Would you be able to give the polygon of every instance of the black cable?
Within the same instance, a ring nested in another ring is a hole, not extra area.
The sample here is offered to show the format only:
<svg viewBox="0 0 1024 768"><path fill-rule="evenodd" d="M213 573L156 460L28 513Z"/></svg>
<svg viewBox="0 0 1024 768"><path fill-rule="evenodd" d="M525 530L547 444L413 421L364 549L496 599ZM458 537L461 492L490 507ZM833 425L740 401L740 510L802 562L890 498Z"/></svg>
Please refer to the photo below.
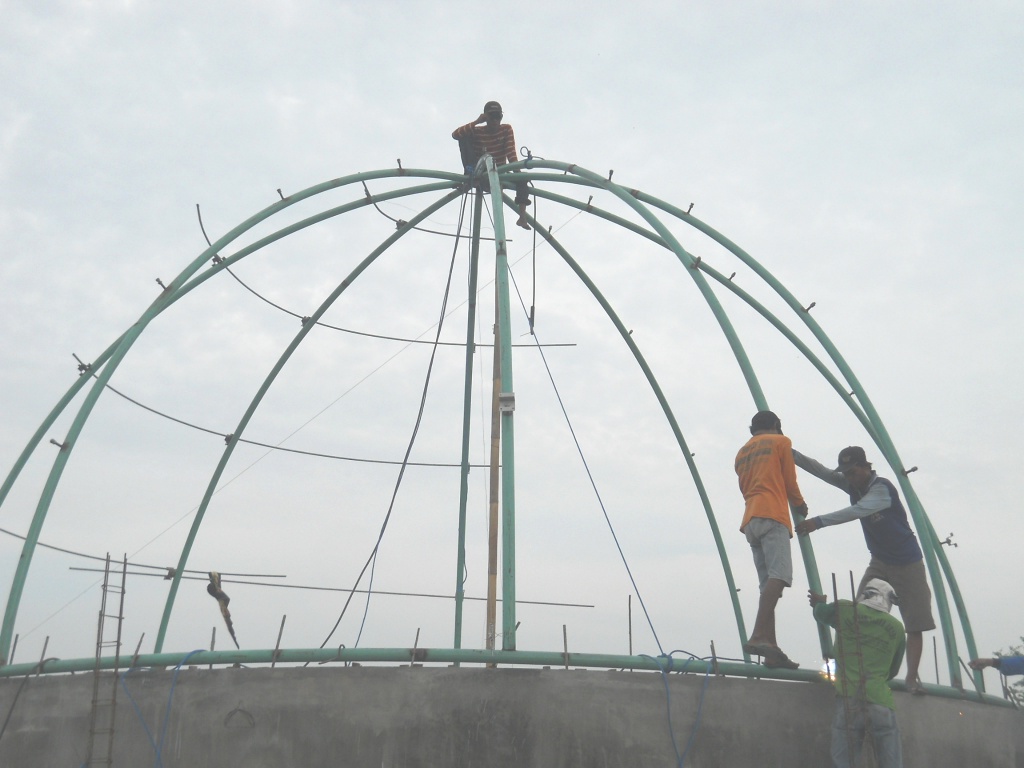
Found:
<svg viewBox="0 0 1024 768"><path fill-rule="evenodd" d="M405 471L404 463L398 476L386 517L372 555L372 562L364 612L359 631L353 647L357 647L367 618L376 566L376 556L395 503ZM432 351L425 378L417 417L404 459L406 462L411 452L421 424L432 374L433 365L436 357L437 347L435 346ZM436 337L439 339L445 319L459 243L456 239L450 263L437 329ZM458 231L461 233L465 210L469 194L468 190L463 196L459 218Z"/></svg>
<svg viewBox="0 0 1024 768"><path fill-rule="evenodd" d="M82 558L104 562L107 558L63 548L37 541L37 546ZM286 578L287 575L267 574L231 573L224 573L220 575L266 578ZM166 572L170 569L166 566L159 566L140 563L130 562L131 567L146 568ZM25 541L26 537L4 528L0 527L0 533ZM205 580L208 570L186 569L182 573L190 573L203 574L201 578ZM163 576L163 574L146 574L150 575L158 575Z"/></svg>
<svg viewBox="0 0 1024 768"><path fill-rule="evenodd" d="M659 650L663 654L663 650L652 620L646 606L625 555L591 471L575 432L570 418L554 379L553 375L543 350L538 345L538 350L549 379L582 463L584 469L587 475L598 503L620 555L622 561ZM509 276L518 298L524 314L528 314L520 291L510 266L508 270Z"/></svg>
<svg viewBox="0 0 1024 768"><path fill-rule="evenodd" d="M437 349L436 345L432 351L422 392L419 410L414 427L396 483L391 500L375 545L357 577L350 593L334 626L321 645L321 649L325 647L339 626L364 575L372 563L375 567L376 556L394 508L395 502L422 419L433 365ZM439 338L443 325L458 245L458 238L453 253L439 321L437 325L436 338ZM469 190L463 196L458 230L461 234L464 213ZM371 569L371 586L368 590L366 610L368 610L373 571ZM366 611L362 620L365 624Z"/></svg>
<svg viewBox="0 0 1024 768"><path fill-rule="evenodd" d="M362 182L366 194L366 198L370 201L371 205L383 216L396 224L396 228L408 223L403 220L394 218L382 210L372 196L365 181ZM413 230L433 234L459 239L462 232L451 233L428 229L420 227L412 227ZM493 241L495 238L479 238L482 240L488 240ZM461 216L460 218L460 227L461 225Z"/></svg>
<svg viewBox="0 0 1024 768"><path fill-rule="evenodd" d="M369 459L310 451L269 444L240 437L237 442L274 450L312 457L354 462L387 465L400 465L404 462L396 460ZM228 434L192 423L158 410L139 401L118 390L108 383L106 387L115 394L129 402L153 414L190 428L227 439ZM452 468L460 468L462 463L427 462L408 462L409 466ZM480 468L488 465L476 464L470 467ZM95 373L90 373L94 378L98 378Z"/></svg>
<svg viewBox="0 0 1024 768"><path fill-rule="evenodd" d="M262 582L237 579L223 579L223 583L252 586L311 591L342 592L355 592L361 594L369 594L369 590L350 589L341 587L329 587L325 586ZM443 594L374 590L373 594L379 595L450 600L454 600L456 596ZM580 608L594 608L594 604L584 604L516 599L516 604ZM161 577L159 573L133 572L128 570L127 575L134 576ZM201 576L182 576L183 580L205 581L209 578L205 574ZM82 568L70 567L69 570L102 573L101 569ZM463 595L463 599L482 602L488 599L485 597L476 597Z"/></svg>

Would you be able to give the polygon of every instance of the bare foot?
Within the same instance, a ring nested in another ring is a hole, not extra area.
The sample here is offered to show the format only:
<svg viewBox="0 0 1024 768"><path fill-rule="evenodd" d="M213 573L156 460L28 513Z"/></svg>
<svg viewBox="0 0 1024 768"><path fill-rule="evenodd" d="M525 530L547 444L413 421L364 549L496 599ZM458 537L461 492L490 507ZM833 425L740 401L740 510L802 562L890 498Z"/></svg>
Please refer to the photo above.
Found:
<svg viewBox="0 0 1024 768"><path fill-rule="evenodd" d="M531 227L525 218L526 217L521 217L516 222L517 226L527 230L531 230Z"/></svg>

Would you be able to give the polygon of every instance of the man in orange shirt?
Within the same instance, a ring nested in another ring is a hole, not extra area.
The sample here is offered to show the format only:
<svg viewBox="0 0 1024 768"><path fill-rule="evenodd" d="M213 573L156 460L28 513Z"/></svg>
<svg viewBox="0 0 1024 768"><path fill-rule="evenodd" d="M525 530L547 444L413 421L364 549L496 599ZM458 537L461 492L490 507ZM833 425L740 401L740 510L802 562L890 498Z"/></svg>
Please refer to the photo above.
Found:
<svg viewBox="0 0 1024 768"><path fill-rule="evenodd" d="M760 584L760 595L757 616L749 641L743 645L744 651L765 657L764 666L791 669L799 667L777 645L775 626L775 609L785 587L792 585L792 560L790 546L793 530L789 509L792 504L794 514L806 516L807 508L797 484L791 441L782 434L780 419L772 411L759 411L752 419L750 430L752 436L736 455L735 468L745 503L745 512L740 528L750 545Z"/></svg>

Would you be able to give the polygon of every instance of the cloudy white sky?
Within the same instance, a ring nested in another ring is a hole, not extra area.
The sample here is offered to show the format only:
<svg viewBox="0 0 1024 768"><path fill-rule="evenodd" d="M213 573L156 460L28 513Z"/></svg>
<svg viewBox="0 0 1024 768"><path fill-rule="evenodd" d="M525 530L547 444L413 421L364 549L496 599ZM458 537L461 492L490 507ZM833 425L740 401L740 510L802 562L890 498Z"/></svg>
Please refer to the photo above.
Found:
<svg viewBox="0 0 1024 768"><path fill-rule="evenodd" d="M5 472L77 373L73 354L91 361L140 316L168 282L204 250L195 204L214 238L285 195L351 173L394 167L458 170L451 129L476 117L486 99L500 99L520 143L540 157L577 164L687 209L743 247L812 310L873 398L939 535L955 534L949 550L982 653L1004 648L1024 634L1017 541L1023 396L1020 202L1024 197L1024 12L1018 3L758 2L518 3L500 9L477 3L0 2L0 420L0 464ZM537 313L536 338L551 345L546 360L664 649L739 656L739 642L717 553L689 474L649 389L606 318L554 252L518 230L509 248L516 282ZM536 210L612 301L664 387L712 499L749 627L757 596L731 463L755 407L724 338L691 278L667 253L591 217L542 200ZM629 581L535 349L515 352L519 598L594 607L519 606L520 649L561 650L563 624L572 650L627 653ZM397 478L395 466L303 457L243 445L234 455L198 537L190 568L287 575L284 584L350 588L377 538ZM224 444L221 438L168 421L106 392L72 454L40 539L56 547L173 566ZM222 273L154 320L113 378L114 387L154 409L221 434L232 432L258 386L300 326ZM246 434L251 440L333 455L400 461L412 433L431 348L317 328L276 381ZM418 232L367 270L324 319L339 327L403 338L432 338L455 242ZM808 363L727 291L716 290L747 348L767 398L798 447L828 463L845 444L868 442L859 425ZM247 258L233 271L255 291L298 315L308 315L395 226L373 209L342 216ZM374 585L382 590L452 594L459 472L422 466L406 472L379 555ZM42 549L36 555L18 621L18 661L47 655L90 656L100 593L82 558ZM318 647L342 609L341 593L227 584L242 647L272 647L285 614L284 645ZM360 645L442 647L452 643L452 601L379 596L371 602ZM458 462L464 358L457 345L438 351L413 461ZM165 648L205 647L220 616L199 582L184 582ZM736 259L683 225L672 227L684 246L769 305L806 340L801 322ZM23 535L57 450L45 440L0 511L0 527ZM779 609L779 643L806 667L818 656L802 572ZM157 578L131 577L126 598L125 643L155 637L167 585ZM475 469L470 478L468 595L483 596L486 586L486 474ZM820 572L859 576L868 559L857 525L815 535ZM459 246L443 340L466 337L466 250ZM487 455L481 401L489 397L490 350L482 347L475 361L473 460ZM477 340L490 343L492 254L484 255ZM839 492L802 477L812 515L843 506ZM434 193L381 205L389 216L407 219L439 197ZM0 536L0 584L10 584L21 541ZM463 645L484 646L483 608L468 604ZM365 601L355 601L331 643L355 643ZM633 651L658 651L633 599ZM306 215L363 195L359 186L303 205ZM454 232L459 208L453 203L430 218L431 229ZM585 202L589 190L537 183ZM518 342L531 341L521 311L512 322ZM50 431L62 441L74 409ZM928 636L925 679L934 679Z"/></svg>

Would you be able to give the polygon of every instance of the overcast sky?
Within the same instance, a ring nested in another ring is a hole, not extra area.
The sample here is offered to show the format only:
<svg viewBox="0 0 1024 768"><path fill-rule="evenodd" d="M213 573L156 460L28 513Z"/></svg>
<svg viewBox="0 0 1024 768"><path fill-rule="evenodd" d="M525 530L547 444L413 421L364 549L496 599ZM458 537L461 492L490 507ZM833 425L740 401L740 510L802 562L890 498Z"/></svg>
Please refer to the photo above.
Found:
<svg viewBox="0 0 1024 768"><path fill-rule="evenodd" d="M1021 201L1024 197L1024 11L1018 3L814 2L511 4L388 2L98 2L0 2L0 420L0 464L6 473L45 415L77 377L76 361L98 356L205 247L195 204L212 239L286 195L350 173L397 167L459 171L453 128L476 118L487 99L500 99L519 143L540 157L579 165L686 209L751 253L811 311L856 373L888 428L935 528L959 546L948 548L982 654L1004 648L1024 635L1019 584L1019 431L1024 415ZM740 655L725 578L694 485L652 393L607 319L555 252L515 229L509 253L524 302L536 305L536 337L545 349L558 398L535 349L515 351L519 598L594 607L520 605L520 649L561 650L563 624L574 651L627 653L630 582L557 402L560 396L664 650ZM300 327L295 315L308 315L393 228L392 221L370 208L339 217L250 256L228 273L210 280L151 323L114 377L115 388L156 411L221 434L232 432L258 387ZM691 277L668 252L576 210L541 199L535 208L614 305L666 391L712 501L749 628L756 608L756 577L738 524L743 510L731 463L755 408L724 336ZM196 542L190 568L287 576L284 585L352 587L388 511L398 468L240 447L232 458ZM163 418L106 392L71 456L40 539L59 548L173 566L224 445L222 438ZM416 421L431 348L317 327L276 381L245 435L251 440L334 456L401 461ZM466 335L467 251L450 236L415 232L368 269L323 319L338 327L406 339L433 339L454 252L455 264L442 339L459 343ZM882 474L893 474L835 393L793 347L729 292L715 288L795 446L828 464L847 444L864 444ZM454 592L458 470L415 466L404 475L377 561L375 589L443 594ZM17 661L36 658L49 635L49 656L91 656L99 591L89 560L39 549L19 613ZM343 593L235 585L227 584L242 647L272 648L284 614L286 646L318 647L339 617ZM458 462L465 358L460 346L438 350L413 461ZM377 596L371 600L361 645L444 647L452 644L452 601ZM803 324L734 257L683 224L671 225L684 246L763 301L808 342ZM205 648L220 617L200 582L183 582L165 649ZM157 578L131 577L126 598L125 644L151 650L168 584ZM802 570L779 606L779 643L806 667L818 662ZM822 579L858 577L869 560L858 525L813 536ZM0 527L24 535L56 450L45 440L0 512ZM486 472L470 476L468 595L486 591ZM490 348L480 347L474 361L473 461L486 462ZM491 343L493 253L484 252L476 337ZM812 515L845 506L841 493L801 475ZM356 186L309 202L259 232L364 195ZM382 213L406 220L441 196L434 192L380 205ZM468 604L463 645L484 647L483 604ZM331 642L355 644L366 600L356 600ZM0 584L9 585L22 542L1 536ZM451 234L460 220L458 200L431 216L427 228ZM658 652L633 597L633 650ZM519 344L533 341L514 295L513 332ZM539 181L537 186L586 202L587 189ZM931 633L926 641L924 678L933 681ZM606 194L593 204L631 216ZM62 442L74 408L50 432ZM375 193L416 182L371 183Z"/></svg>

